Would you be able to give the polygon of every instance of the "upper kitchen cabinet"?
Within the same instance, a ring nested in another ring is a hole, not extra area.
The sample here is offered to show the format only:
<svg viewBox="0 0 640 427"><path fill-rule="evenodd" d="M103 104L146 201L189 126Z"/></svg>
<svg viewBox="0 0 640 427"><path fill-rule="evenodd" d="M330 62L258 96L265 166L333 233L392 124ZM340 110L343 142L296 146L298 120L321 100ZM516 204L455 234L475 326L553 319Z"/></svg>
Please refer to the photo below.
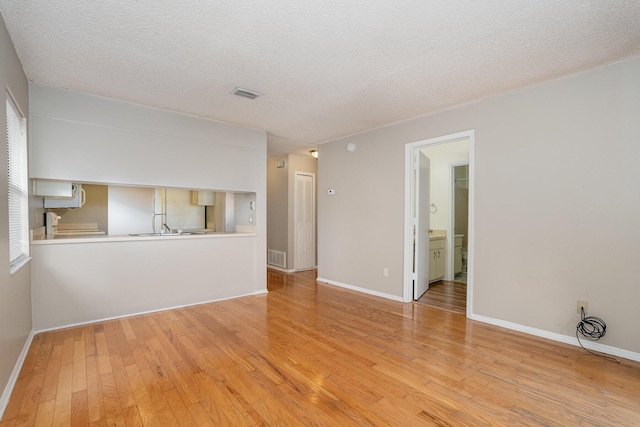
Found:
<svg viewBox="0 0 640 427"><path fill-rule="evenodd" d="M215 192L211 191L200 191L192 190L191 193L191 202L193 205L206 206L214 206L216 197Z"/></svg>
<svg viewBox="0 0 640 427"><path fill-rule="evenodd" d="M70 198L74 196L73 189L73 183L69 182L65 182L42 180L33 180L33 196L47 197Z"/></svg>

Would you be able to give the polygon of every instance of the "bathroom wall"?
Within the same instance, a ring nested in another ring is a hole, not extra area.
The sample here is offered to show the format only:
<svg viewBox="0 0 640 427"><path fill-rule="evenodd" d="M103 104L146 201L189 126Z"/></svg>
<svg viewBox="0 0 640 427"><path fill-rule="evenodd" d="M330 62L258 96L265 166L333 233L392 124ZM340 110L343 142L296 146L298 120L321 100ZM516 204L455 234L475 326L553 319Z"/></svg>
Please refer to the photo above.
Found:
<svg viewBox="0 0 640 427"><path fill-rule="evenodd" d="M459 141L431 146L421 150L430 160L431 174L430 197L431 203L436 205L438 211L430 214L430 228L436 230L448 230L450 222L450 202L452 190L451 185L450 165L453 163L468 162L469 154L469 145L467 139Z"/></svg>

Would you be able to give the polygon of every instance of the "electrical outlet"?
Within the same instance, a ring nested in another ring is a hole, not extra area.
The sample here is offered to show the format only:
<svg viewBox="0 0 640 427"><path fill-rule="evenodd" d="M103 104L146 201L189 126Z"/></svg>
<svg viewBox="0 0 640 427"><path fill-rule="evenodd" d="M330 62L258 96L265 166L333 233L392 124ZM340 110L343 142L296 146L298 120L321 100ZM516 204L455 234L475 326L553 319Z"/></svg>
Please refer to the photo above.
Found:
<svg viewBox="0 0 640 427"><path fill-rule="evenodd" d="M588 314L588 302L578 300L577 303L577 312L578 314L582 314L582 310L584 307L584 311L585 315Z"/></svg>
<svg viewBox="0 0 640 427"><path fill-rule="evenodd" d="M388 275L388 268L384 268L383 271L383 276L388 277L389 273Z"/></svg>

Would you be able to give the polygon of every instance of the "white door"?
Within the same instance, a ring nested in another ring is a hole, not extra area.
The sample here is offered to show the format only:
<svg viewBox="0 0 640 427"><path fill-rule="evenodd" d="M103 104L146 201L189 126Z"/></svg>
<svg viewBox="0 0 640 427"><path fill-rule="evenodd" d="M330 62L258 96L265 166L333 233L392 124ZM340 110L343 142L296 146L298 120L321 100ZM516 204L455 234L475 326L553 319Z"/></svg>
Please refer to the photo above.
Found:
<svg viewBox="0 0 640 427"><path fill-rule="evenodd" d="M414 180L415 184L414 199L414 218L413 222L414 236L414 300L418 300L429 288L429 246L430 242L429 238L430 206L430 159L423 153L419 150L415 150L416 154L414 158Z"/></svg>
<svg viewBox="0 0 640 427"><path fill-rule="evenodd" d="M294 188L294 270L305 270L315 268L315 175L311 174L296 172Z"/></svg>

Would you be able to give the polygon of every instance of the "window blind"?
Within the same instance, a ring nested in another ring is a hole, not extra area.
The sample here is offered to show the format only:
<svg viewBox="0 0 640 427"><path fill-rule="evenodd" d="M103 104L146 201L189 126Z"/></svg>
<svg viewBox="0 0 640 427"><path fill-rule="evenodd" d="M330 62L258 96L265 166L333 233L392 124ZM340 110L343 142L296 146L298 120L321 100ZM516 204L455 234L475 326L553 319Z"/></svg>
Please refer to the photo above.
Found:
<svg viewBox="0 0 640 427"><path fill-rule="evenodd" d="M8 178L9 237L10 243L10 255L11 273L16 270L29 258L28 211L28 168L26 129L26 121L21 115L9 96L7 94L6 108L7 130Z"/></svg>

